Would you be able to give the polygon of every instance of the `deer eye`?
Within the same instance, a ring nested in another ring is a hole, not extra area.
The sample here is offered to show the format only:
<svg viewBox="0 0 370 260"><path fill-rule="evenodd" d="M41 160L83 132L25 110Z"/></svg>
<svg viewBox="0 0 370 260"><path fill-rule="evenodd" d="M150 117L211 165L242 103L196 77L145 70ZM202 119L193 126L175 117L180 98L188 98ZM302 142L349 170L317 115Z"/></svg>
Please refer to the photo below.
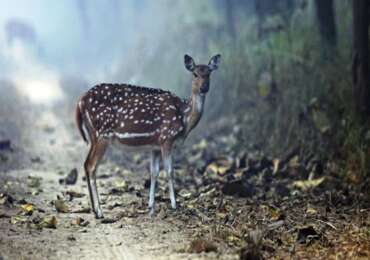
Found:
<svg viewBox="0 0 370 260"><path fill-rule="evenodd" d="M199 76L195 73L193 73L193 76L196 78Z"/></svg>

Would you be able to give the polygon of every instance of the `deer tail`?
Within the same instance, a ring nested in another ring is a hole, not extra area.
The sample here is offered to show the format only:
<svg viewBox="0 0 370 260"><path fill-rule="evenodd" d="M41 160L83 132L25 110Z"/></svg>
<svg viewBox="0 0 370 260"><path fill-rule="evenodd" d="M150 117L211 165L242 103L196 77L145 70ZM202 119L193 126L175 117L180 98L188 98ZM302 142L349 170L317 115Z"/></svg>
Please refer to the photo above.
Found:
<svg viewBox="0 0 370 260"><path fill-rule="evenodd" d="M76 108L76 123L81 136L82 136L83 140L88 144L88 140L86 136L85 132L83 128L83 102L84 101L80 100Z"/></svg>

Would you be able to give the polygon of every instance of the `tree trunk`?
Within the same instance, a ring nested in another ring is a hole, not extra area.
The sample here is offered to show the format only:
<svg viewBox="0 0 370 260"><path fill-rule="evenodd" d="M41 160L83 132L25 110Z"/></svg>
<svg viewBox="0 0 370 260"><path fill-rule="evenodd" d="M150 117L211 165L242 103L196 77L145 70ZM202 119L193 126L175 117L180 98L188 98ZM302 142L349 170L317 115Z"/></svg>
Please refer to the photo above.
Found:
<svg viewBox="0 0 370 260"><path fill-rule="evenodd" d="M334 55L337 43L337 34L335 22L335 14L334 9L333 0L315 0L316 12L317 17L318 21L318 25L321 39L323 47L323 53L325 58L330 58ZM353 0L356 1L358 0Z"/></svg>
<svg viewBox="0 0 370 260"><path fill-rule="evenodd" d="M234 16L234 4L235 4L233 0L227 0L229 1L225 1L225 16L227 28L226 26L228 33L233 40L236 38L236 32Z"/></svg>
<svg viewBox="0 0 370 260"><path fill-rule="evenodd" d="M355 103L355 107L357 112L361 117L366 118L369 116L370 110L370 96L369 85L370 81L369 76L369 41L368 37L369 19L368 15L369 11L369 7L368 0L353 0L353 29L354 33L353 52L352 77L353 79L353 91Z"/></svg>

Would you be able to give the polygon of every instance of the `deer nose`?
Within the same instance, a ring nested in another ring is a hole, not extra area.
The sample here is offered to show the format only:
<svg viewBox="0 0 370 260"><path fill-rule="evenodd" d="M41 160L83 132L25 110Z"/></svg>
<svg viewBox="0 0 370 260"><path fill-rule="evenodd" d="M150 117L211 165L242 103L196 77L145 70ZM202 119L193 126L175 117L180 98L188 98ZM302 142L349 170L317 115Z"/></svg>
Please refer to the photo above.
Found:
<svg viewBox="0 0 370 260"><path fill-rule="evenodd" d="M208 83L203 83L201 87L200 88L200 92L203 93L207 93L209 90L209 83L207 82Z"/></svg>

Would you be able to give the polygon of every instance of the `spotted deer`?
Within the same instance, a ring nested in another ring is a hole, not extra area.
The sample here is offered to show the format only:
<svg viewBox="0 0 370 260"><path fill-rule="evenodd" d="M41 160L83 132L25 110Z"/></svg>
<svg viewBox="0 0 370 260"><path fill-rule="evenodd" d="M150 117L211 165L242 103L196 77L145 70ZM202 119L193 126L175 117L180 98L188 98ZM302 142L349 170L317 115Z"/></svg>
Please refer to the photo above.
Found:
<svg viewBox="0 0 370 260"><path fill-rule="evenodd" d="M218 68L221 55L216 55L210 59L208 65L196 65L192 57L185 55L184 60L186 69L193 73L192 81L191 98L183 100L170 92L165 90L135 86L127 84L109 84L103 83L93 87L79 99L76 111L76 119L78 128L82 137L87 144L90 139L90 148L84 166L91 204L96 218L103 218L96 182L96 173L97 167L109 144L115 140L124 145L131 146L148 147L151 151L151 163L150 167L151 177L149 196L149 214L153 216L155 209L155 192L156 180L159 173L159 164L162 156L164 169L167 175L170 199L172 208L176 209L176 203L173 180L172 151L176 140L185 140L189 133L198 123L202 115L206 96L210 86L210 76L212 71Z"/></svg>

